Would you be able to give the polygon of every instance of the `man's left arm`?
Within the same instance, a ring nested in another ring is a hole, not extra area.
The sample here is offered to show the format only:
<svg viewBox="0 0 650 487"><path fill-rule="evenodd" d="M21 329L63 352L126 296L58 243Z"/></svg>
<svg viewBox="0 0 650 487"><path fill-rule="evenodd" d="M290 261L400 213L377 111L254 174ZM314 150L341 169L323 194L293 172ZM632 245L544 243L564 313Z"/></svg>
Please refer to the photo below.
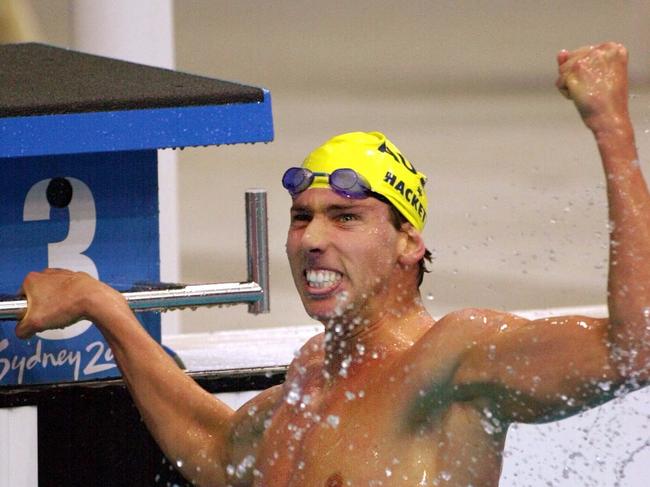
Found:
<svg viewBox="0 0 650 487"><path fill-rule="evenodd" d="M617 367L620 374L629 381L647 382L650 354L650 195L639 165L633 129L628 110L627 51L621 44L607 43L599 46L583 48L571 53L563 51L558 56L560 75L557 85L576 105L584 122L594 135L599 150L606 179L609 213L610 238L608 293L608 307L609 313L608 338L612 363Z"/></svg>
<svg viewBox="0 0 650 487"><path fill-rule="evenodd" d="M632 389L648 384L650 363L650 196L638 162L633 130L628 111L627 51L619 44L607 43L594 47L585 47L572 52L563 51L557 56L560 72L557 86L576 106L584 122L595 136L606 178L610 225L610 253L608 291L609 318L604 320L575 316L530 321L486 311L474 345L460 357L453 381L457 390L489 397L507 420L536 421L565 416L609 399L623 384Z"/></svg>

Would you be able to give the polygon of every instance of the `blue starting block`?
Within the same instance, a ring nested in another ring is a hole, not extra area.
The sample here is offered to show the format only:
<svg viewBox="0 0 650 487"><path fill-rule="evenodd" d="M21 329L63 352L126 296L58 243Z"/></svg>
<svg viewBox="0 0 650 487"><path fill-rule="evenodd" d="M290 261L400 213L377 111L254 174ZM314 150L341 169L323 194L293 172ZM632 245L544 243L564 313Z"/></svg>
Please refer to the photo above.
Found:
<svg viewBox="0 0 650 487"><path fill-rule="evenodd" d="M272 141L273 133L270 93L264 89L70 51L40 44L20 44L0 46L0 186L0 294L15 295L27 272L53 266L85 271L120 290L130 290L142 282L160 281L157 161L157 149ZM89 322L81 322L69 328L42 333L27 342L15 338L13 322L0 322L0 386L95 379L119 375L110 351L100 333ZM141 313L141 323L156 340L160 341L160 318L156 313Z"/></svg>

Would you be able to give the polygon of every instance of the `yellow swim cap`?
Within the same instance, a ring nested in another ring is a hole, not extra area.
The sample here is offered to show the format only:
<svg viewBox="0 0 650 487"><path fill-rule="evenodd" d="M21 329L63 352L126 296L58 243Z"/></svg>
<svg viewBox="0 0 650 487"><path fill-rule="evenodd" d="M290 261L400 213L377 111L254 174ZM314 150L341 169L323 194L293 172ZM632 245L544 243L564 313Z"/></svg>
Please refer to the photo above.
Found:
<svg viewBox="0 0 650 487"><path fill-rule="evenodd" d="M424 228L427 210L427 200L425 190L426 176L418 171L381 132L354 132L338 135L331 139L308 155L301 166L313 172L321 172L330 174L337 169L350 168L363 176L370 185L372 192L382 195L419 231ZM321 188L329 188L326 178L316 177L310 187Z"/></svg>

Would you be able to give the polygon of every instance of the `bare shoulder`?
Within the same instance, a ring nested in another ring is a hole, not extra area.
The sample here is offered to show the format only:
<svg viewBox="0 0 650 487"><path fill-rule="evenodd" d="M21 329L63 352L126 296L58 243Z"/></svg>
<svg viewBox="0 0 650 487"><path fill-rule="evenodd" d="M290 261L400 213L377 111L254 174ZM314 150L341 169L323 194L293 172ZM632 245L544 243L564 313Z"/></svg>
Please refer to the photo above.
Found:
<svg viewBox="0 0 650 487"><path fill-rule="evenodd" d="M468 326L476 326L483 329L497 326L501 328L505 325L511 326L512 325L516 326L531 321L526 318L506 311L485 308L466 308L454 311L442 317L440 321L448 321L454 323L462 323Z"/></svg>
<svg viewBox="0 0 650 487"><path fill-rule="evenodd" d="M301 348L287 370L287 376L285 382L265 390L240 407L236 412L233 421L231 439L234 447L247 450L255 446L256 441L260 438L266 427L265 425L275 411L282 403L285 388L284 384L288 383L295 377L304 375L304 370L321 362L323 334L319 334L308 340Z"/></svg>
<svg viewBox="0 0 650 487"><path fill-rule="evenodd" d="M245 442L261 435L264 430L264 423L270 416L274 410L281 401L282 395L282 385L280 384L263 391L259 394L241 406L236 412L234 416L231 436L234 443L241 442Z"/></svg>
<svg viewBox="0 0 650 487"><path fill-rule="evenodd" d="M249 464L252 459L256 458L263 439L264 434L270 423L272 417L284 402L286 384L297 378L302 377L307 369L321 363L322 352L323 334L310 338L301 348L287 370L287 376L284 384L280 384L265 390L240 407L234 415L231 427L229 463L233 469L235 477L231 479L234 485L248 485L252 484L251 469L242 469L238 471L236 466Z"/></svg>
<svg viewBox="0 0 650 487"><path fill-rule="evenodd" d="M526 358L527 362L532 361L536 352L541 353L540 362L543 363L551 347L556 355L562 351L568 356L576 353L575 348L580 343L593 345L600 349L607 326L607 320L578 315L545 317L533 320L507 312L472 308L451 313L440 320L441 334L450 336L458 342L463 341L465 350L461 364L465 371L471 364L485 376L485 365L497 367L507 366L509 361Z"/></svg>
<svg viewBox="0 0 650 487"><path fill-rule="evenodd" d="M454 311L440 318L413 346L404 356L400 366L407 367L411 376L416 371L419 384L435 383L437 387L449 387L453 377L467 359L469 354L475 349L493 340L495 336L507 330L513 330L526 325L530 321L526 319L510 313L480 308L467 308Z"/></svg>
<svg viewBox="0 0 650 487"><path fill-rule="evenodd" d="M321 367L324 356L324 333L320 333L312 337L297 351L294 359L289 366L287 373L286 383L290 382L294 379L302 380L301 378L305 377L307 370L316 367Z"/></svg>
<svg viewBox="0 0 650 487"><path fill-rule="evenodd" d="M429 348L433 346L443 346L450 352L460 352L469 347L474 346L481 341L493 338L495 334L520 328L530 322L530 320L508 312L482 308L466 308L448 313L440 318L430 330L422 336L417 345L419 347Z"/></svg>
<svg viewBox="0 0 650 487"><path fill-rule="evenodd" d="M456 367L466 367L473 364L483 372L486 364L500 367L512 360L518 360L525 356L527 361L532 361L536 353L540 354L539 360L542 365L551 347L556 355L565 355L567 359L577 354L576 349L581 344L593 353L603 353L608 320L578 315L546 317L532 320L509 312L478 308L468 308L450 313L439 320L429 333L423 335L423 342L430 347L435 344L443 353L438 356L445 356L454 361Z"/></svg>
<svg viewBox="0 0 650 487"><path fill-rule="evenodd" d="M465 308L448 313L440 319L440 324L444 323L463 324L467 326L476 326L482 328L492 328L496 326L500 328L504 325L519 325L530 320L509 312L485 308Z"/></svg>
<svg viewBox="0 0 650 487"><path fill-rule="evenodd" d="M258 452L264 432L270 419L277 407L281 403L282 393L282 385L277 385L263 391L240 407L234 414L230 428L228 460L228 469L227 474L230 481L229 485L238 486L252 485L252 471L249 467L253 464Z"/></svg>
<svg viewBox="0 0 650 487"><path fill-rule="evenodd" d="M308 340L300 349L298 354L298 358L310 360L316 356L322 356L323 347L324 343L324 333L319 333Z"/></svg>
<svg viewBox="0 0 650 487"><path fill-rule="evenodd" d="M612 364L608 341L608 320L578 315L549 317L531 320L508 314L488 313L480 316L484 321L485 331L477 333L466 346L466 351L460 355L451 377L451 385L467 397L486 397L499 406L499 411L503 418L520 421L539 421L557 417L570 414L590 404L599 404L610 397L598 385L602 383L610 384L612 390L622 381ZM573 407L567 407L567 397L569 402Z"/></svg>
<svg viewBox="0 0 650 487"><path fill-rule="evenodd" d="M466 348L473 348L484 343L495 344L501 342L517 342L527 337L536 341L544 336L547 340L552 339L567 339L582 336L586 333L600 337L606 330L608 320L579 315L559 316L553 316L531 319L510 312L481 308L467 308L454 311L440 318L432 329L421 338L423 342L435 342L440 341L445 343L462 341Z"/></svg>
<svg viewBox="0 0 650 487"><path fill-rule="evenodd" d="M536 421L551 417L561 408L564 415L572 413L567 407L565 399L570 398L575 410L590 404L606 400L598 386L602 381L612 384L611 389L621 381L610 363L606 337L608 320L581 316L550 317L532 320L510 313L486 309L470 308L452 312L440 319L414 346L408 357L409 371L415 398L411 416L428 418L446 404L459 401L482 408L487 404L497 408L502 420Z"/></svg>

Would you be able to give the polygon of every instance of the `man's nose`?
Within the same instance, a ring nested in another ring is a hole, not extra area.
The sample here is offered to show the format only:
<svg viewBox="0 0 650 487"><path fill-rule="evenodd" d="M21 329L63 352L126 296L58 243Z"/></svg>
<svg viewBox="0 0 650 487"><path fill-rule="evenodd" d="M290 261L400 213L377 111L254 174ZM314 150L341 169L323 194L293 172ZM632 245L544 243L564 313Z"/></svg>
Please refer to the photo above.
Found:
<svg viewBox="0 0 650 487"><path fill-rule="evenodd" d="M324 251L327 247L329 240L329 230L326 218L320 216L316 216L309 222L302 235L302 244L303 250L313 252Z"/></svg>

